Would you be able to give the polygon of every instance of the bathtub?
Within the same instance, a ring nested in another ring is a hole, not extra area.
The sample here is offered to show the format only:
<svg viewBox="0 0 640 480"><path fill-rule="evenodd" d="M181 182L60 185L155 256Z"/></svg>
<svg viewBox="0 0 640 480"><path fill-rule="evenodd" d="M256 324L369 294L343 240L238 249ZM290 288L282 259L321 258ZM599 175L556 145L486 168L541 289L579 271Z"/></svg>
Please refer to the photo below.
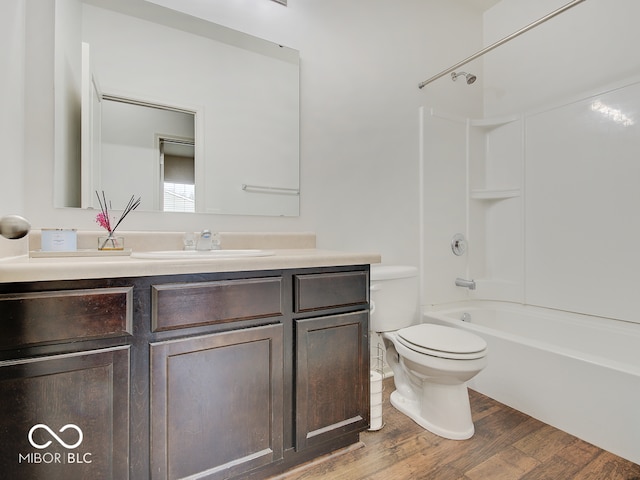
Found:
<svg viewBox="0 0 640 480"><path fill-rule="evenodd" d="M448 325L474 332L484 338L488 344L488 366L469 383L469 387L544 422L640 465L640 324L613 320L530 306L500 302L477 301L434 308L424 308L422 312L424 322Z"/></svg>

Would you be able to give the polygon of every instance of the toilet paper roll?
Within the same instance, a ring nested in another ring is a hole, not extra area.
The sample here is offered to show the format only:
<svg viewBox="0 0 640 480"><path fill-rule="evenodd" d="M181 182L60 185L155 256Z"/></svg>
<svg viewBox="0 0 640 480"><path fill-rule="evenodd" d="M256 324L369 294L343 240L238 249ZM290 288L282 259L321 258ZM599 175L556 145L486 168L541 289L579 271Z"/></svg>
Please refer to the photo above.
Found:
<svg viewBox="0 0 640 480"><path fill-rule="evenodd" d="M378 430L382 428L382 405L383 401L382 396L382 381L383 377L382 374L376 371L370 371L370 426L369 430Z"/></svg>
<svg viewBox="0 0 640 480"><path fill-rule="evenodd" d="M380 410L383 402L382 394L381 390L377 392L372 392L370 395L370 406L372 411L371 415L373 416L375 415L373 412L374 408L379 408Z"/></svg>
<svg viewBox="0 0 640 480"><path fill-rule="evenodd" d="M382 393L382 381L383 377L382 374L376 371L370 371L370 390L371 394L378 393Z"/></svg>

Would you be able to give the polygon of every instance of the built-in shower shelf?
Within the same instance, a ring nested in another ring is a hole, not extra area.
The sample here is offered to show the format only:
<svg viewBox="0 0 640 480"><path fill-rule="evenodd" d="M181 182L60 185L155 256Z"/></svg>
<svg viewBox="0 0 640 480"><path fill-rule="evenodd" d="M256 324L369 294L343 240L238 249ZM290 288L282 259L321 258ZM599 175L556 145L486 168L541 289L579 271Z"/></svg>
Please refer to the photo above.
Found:
<svg viewBox="0 0 640 480"><path fill-rule="evenodd" d="M513 116L508 116L496 118L476 119L470 120L470 125L474 127L478 127L486 129L490 129L498 127L515 121L520 119L520 116L511 115Z"/></svg>
<svg viewBox="0 0 640 480"><path fill-rule="evenodd" d="M471 189L471 198L479 200L498 200L517 197L521 196L521 192L519 188L514 188L510 189Z"/></svg>

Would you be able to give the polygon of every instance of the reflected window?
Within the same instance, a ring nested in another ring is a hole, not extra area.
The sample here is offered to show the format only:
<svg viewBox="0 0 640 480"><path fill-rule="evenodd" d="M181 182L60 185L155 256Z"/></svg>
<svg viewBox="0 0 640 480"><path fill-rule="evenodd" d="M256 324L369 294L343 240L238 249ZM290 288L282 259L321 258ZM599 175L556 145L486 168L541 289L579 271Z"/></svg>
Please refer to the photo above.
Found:
<svg viewBox="0 0 640 480"><path fill-rule="evenodd" d="M176 139L161 138L159 143L162 184L163 210L169 212L195 212L195 169L194 146L193 142Z"/></svg>
<svg viewBox="0 0 640 480"><path fill-rule="evenodd" d="M164 211L173 212L195 212L195 186L192 184L183 184L168 182L164 181Z"/></svg>

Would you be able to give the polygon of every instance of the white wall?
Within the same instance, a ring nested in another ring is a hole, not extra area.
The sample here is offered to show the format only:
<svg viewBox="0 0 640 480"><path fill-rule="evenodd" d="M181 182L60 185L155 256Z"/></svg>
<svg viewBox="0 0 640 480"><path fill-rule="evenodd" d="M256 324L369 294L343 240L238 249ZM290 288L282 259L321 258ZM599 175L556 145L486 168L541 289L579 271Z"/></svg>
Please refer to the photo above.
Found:
<svg viewBox="0 0 640 480"><path fill-rule="evenodd" d="M637 73L639 59L633 52L633 45L637 44L640 34L635 22L640 16L640 3L635 0L587 0L484 56L485 74L485 115L489 117L530 110L565 99L580 92L584 92ZM485 14L484 43L489 44L566 4L566 0L503 0Z"/></svg>
<svg viewBox="0 0 640 480"><path fill-rule="evenodd" d="M452 110L465 110L464 96L446 87L444 82L425 91L416 89L419 82L479 47L480 31L479 14L471 14L457 3L440 0L351 0L347 2L332 0L292 1L288 7L263 0L236 2L217 0L206 5L211 20L301 50L301 216L296 218L136 213L128 217L124 229L198 230L205 228L227 231L285 231L310 230L318 233L318 247L381 252L386 262L418 264L419 247L418 222L419 106L448 102ZM53 122L53 93L52 26L34 25L29 32L29 42L37 42L40 48L26 58L34 72L27 85L30 98L27 110L26 149L23 164L28 176L28 187L23 190L24 213L36 227L94 228L93 212L52 208ZM50 0L26 0L36 5L39 17L52 16ZM2 1L3 12L21 0ZM465 26L475 22L475 28L469 30L457 28L461 20ZM3 100L13 94L2 91ZM35 54L44 58L36 63ZM188 6L198 2L179 2Z"/></svg>
<svg viewBox="0 0 640 480"><path fill-rule="evenodd" d="M2 108L0 108L0 142L3 146L3 153L0 157L0 170L2 174L2 185L0 189L0 217L10 213L24 213L23 200L24 145L22 141L24 116L23 112L25 71L24 73L25 31L24 19L25 15L25 0L15 0L11 2L5 2L0 5L0 46L0 69L3 73L0 77L0 95L2 95Z"/></svg>

